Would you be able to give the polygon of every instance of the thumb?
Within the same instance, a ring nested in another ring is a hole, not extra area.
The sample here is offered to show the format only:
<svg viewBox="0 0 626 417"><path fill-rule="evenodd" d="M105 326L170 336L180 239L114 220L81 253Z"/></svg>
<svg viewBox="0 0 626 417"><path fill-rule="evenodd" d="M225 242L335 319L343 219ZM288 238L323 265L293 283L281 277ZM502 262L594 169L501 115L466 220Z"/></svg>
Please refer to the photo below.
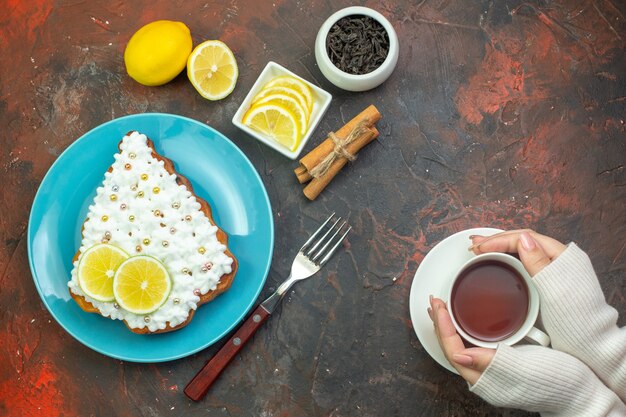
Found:
<svg viewBox="0 0 626 417"><path fill-rule="evenodd" d="M533 238L529 233L525 232L520 235L517 247L520 258L524 266L531 276L534 276L552 261L550 259L543 249Z"/></svg>
<svg viewBox="0 0 626 417"><path fill-rule="evenodd" d="M455 362L457 362L457 356L461 359L462 365L480 372L482 373L488 366L491 362L495 354L495 349L480 348L477 347L473 348L468 348L461 351L454 355Z"/></svg>

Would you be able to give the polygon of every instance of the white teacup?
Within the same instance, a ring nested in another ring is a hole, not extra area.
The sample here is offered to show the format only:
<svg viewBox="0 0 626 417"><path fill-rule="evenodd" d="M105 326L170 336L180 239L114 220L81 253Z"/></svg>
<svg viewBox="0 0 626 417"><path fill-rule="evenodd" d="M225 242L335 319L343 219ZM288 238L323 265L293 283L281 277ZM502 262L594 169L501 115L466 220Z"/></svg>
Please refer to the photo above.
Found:
<svg viewBox="0 0 626 417"><path fill-rule="evenodd" d="M539 295L533 283L531 278L519 260L512 256L502 253L485 253L477 256L471 259L460 268L451 283L447 292L448 307L452 321L456 329L463 339L477 346L488 348L496 348L498 344L512 345L525 339L543 346L550 346L550 339L548 335L534 326L537 320L539 309ZM457 322L453 308L452 301L452 291L457 280L466 269L478 263L486 262L487 261L497 261L506 264L515 269L525 282L528 290L528 307L526 317L522 324L518 329L508 336L498 341L486 341L478 339L467 334Z"/></svg>

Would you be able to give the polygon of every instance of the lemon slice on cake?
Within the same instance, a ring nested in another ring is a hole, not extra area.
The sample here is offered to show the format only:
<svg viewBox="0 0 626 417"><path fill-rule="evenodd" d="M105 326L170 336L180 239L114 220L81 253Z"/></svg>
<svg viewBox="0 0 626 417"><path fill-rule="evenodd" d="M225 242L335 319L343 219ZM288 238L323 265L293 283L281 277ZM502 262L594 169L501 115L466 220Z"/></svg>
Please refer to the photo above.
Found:
<svg viewBox="0 0 626 417"><path fill-rule="evenodd" d="M167 299L172 287L172 282L168 273L163 264L153 257L143 255L131 257L120 265L115 274L113 281L113 291L115 299L122 308L132 313L139 314L147 314L153 312L163 305Z"/></svg>
<svg viewBox="0 0 626 417"><path fill-rule="evenodd" d="M97 244L86 250L82 255L79 260L77 273L79 286L86 295L98 301L110 302L114 300L113 285L113 280L115 273L123 262L130 257L127 253L115 246L108 244Z"/></svg>
<svg viewBox="0 0 626 417"><path fill-rule="evenodd" d="M253 105L246 113L243 118L243 123L251 128L271 137L279 143L291 150L295 150L300 142L301 136L301 128L300 123L290 110L283 106L274 102L269 102L263 104Z"/></svg>
<svg viewBox="0 0 626 417"><path fill-rule="evenodd" d="M204 97L210 100L219 100L224 98L230 94L234 89L238 78L238 68L234 55L228 46L222 42L217 40L209 40L198 45L190 54L187 63L187 73L189 79L197 91Z"/></svg>

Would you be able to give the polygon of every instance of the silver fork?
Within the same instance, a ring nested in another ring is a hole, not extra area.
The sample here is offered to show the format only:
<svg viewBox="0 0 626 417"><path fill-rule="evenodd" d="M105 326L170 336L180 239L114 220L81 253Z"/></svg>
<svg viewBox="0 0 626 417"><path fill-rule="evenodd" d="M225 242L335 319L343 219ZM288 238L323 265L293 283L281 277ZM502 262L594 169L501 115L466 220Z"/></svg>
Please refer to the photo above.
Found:
<svg viewBox="0 0 626 417"><path fill-rule="evenodd" d="M351 229L345 221L338 226L341 217L337 218L330 227L327 227L334 217L334 212L312 235L299 250L292 264L290 275L276 290L273 294L260 304L222 348L209 360L184 389L184 393L191 399L195 401L201 400L215 380L256 331L274 311L279 303L294 283L310 277L320 270L323 265L332 257Z"/></svg>

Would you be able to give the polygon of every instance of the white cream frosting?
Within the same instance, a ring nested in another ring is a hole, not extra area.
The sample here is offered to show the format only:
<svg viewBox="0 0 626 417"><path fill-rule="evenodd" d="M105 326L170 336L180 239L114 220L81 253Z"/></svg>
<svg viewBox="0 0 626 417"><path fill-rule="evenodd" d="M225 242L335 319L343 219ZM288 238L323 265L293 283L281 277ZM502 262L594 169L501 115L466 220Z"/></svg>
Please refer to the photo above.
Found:
<svg viewBox="0 0 626 417"><path fill-rule="evenodd" d="M172 290L166 302L156 311L147 315L139 315L128 312L113 302L99 302L85 295L78 284L77 271L78 260L74 262L69 287L74 294L82 296L99 310L103 316L126 321L131 328L147 328L152 332L166 327L167 321L173 327L185 321L191 309L195 310L200 299L199 294L204 294L216 288L222 275L230 273L233 259L224 253L227 248L217 240L217 228L201 210L201 205L186 187L176 183L176 175L168 173L163 163L152 156L152 150L147 144L147 137L137 132L132 132L123 138L120 146L121 152L114 155L113 172L106 172L103 184L99 187L84 224L83 237L80 248L81 254L94 245L104 242L117 246L131 255L150 255L160 260L165 266L172 280Z"/></svg>

